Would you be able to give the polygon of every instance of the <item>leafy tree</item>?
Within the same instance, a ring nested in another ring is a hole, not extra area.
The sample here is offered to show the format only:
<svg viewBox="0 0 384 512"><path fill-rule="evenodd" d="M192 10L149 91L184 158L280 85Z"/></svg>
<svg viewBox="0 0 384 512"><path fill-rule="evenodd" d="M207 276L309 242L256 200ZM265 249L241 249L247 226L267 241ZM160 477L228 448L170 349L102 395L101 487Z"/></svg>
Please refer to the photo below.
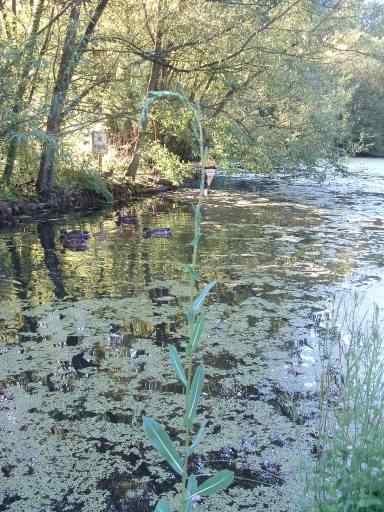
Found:
<svg viewBox="0 0 384 512"><path fill-rule="evenodd" d="M154 159L161 159L161 167L166 168L166 155L176 154L179 160L195 159L190 114L186 111L179 112L171 101L156 107L145 132L139 129L137 119L144 99L149 92L160 90L181 91L189 100L201 105L211 155L218 161L240 161L249 167L267 169L285 166L314 164L320 159L336 158L349 127L359 139L360 112L376 109L363 102L350 101L351 94L362 94L367 98L378 84L372 79L367 90L358 83L354 62L366 66L372 51L378 63L370 67L375 74L381 66L376 54L382 55L379 42L380 25L374 23L374 12L381 11L377 4L371 12L360 8L357 0L337 1L288 0L252 2L198 0L189 3L178 0L90 0L69 0L59 3L54 0L0 0L0 142L4 183L18 183L25 171L29 181L37 179L37 190L41 199L47 199L53 190L56 175L64 167L64 158L81 159L78 141L89 135L89 128L97 122L105 123L116 155L114 162L128 180L134 180L141 160L141 166ZM23 160L26 147L31 157L26 165ZM365 39L359 37L364 28ZM351 117L353 128L347 125Z"/></svg>
<svg viewBox="0 0 384 512"><path fill-rule="evenodd" d="M77 37L80 26L80 17L82 8L85 4L80 0L76 0L72 5L68 19L66 34L63 46L58 74L54 84L49 111L47 119L46 132L46 142L43 147L37 184L37 189L39 194L42 199L46 199L50 196L53 184L58 138L63 120L63 114L68 91L71 85L75 71L80 59L86 50L95 30L96 26L106 7L109 0L99 0L81 38L77 41Z"/></svg>

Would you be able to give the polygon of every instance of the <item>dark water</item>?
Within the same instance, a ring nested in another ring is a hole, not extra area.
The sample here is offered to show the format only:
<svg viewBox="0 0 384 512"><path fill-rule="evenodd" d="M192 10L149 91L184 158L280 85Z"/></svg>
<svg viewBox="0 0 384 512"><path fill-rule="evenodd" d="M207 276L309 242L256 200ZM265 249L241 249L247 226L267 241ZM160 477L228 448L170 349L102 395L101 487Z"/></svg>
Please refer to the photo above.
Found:
<svg viewBox="0 0 384 512"><path fill-rule="evenodd" d="M25 224L21 229L0 233L0 511L25 512L119 511L130 512L151 510L156 497L165 492L171 495L179 481L143 439L142 415L150 415L163 423L174 440L182 441L183 394L168 363L167 348L172 343L182 350L186 335L184 314L190 298L184 267L191 255L193 191L188 191L135 203L127 210L138 220L134 225L118 226L113 212L83 217L69 217ZM214 278L219 283L208 299L206 341L201 356L207 370L202 415L208 420L207 436L190 468L204 476L218 468L234 469L237 480L228 492L202 502L198 510L245 511L272 510L277 512L301 510L304 474L310 461L318 418L318 386L317 345L319 320L327 312L332 297L353 289L365 292L366 302L383 302L384 225L384 161L355 160L349 163L352 175L324 180L287 176L217 179L216 188L204 203L203 240L201 247L201 286ZM61 228L87 230L92 234L86 251L65 250L59 238ZM172 239L142 237L145 227L171 227Z"/></svg>

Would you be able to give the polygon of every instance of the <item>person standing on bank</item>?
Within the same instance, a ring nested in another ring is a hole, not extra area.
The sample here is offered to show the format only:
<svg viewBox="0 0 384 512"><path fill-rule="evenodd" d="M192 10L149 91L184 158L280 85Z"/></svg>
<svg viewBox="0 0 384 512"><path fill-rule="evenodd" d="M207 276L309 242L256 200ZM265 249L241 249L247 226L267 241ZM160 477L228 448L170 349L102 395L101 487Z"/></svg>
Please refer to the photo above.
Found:
<svg viewBox="0 0 384 512"><path fill-rule="evenodd" d="M216 167L212 166L204 168L204 196L208 196L209 190L212 183L216 174Z"/></svg>

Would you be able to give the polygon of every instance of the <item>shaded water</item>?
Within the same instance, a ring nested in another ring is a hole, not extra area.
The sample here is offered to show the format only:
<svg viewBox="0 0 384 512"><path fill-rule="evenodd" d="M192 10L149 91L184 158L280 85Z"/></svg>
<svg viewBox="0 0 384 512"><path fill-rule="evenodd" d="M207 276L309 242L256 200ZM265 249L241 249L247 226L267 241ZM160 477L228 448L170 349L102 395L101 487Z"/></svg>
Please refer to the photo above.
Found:
<svg viewBox="0 0 384 512"><path fill-rule="evenodd" d="M25 512L118 511L131 512L151 510L155 496L173 491L178 480L142 438L142 417L145 413L164 423L173 438L181 441L183 401L180 388L168 364L167 347L172 343L181 349L186 336L184 314L189 295L184 266L191 254L193 191L188 191L135 203L129 212L138 219L135 225L117 226L113 212L85 217L70 217L25 225L19 230L0 233L0 511ZM352 174L320 180L285 175L217 179L216 188L204 204L204 238L201 248L201 285L215 278L219 284L209 298L206 344L202 355L207 371L203 415L208 419L207 436L192 464L202 476L222 467L235 470L236 481L229 491L202 503L201 511L301 511L299 496L303 491L303 459L310 460L317 424L317 326L333 295L355 288L366 293L367 300L383 301L384 229L384 160L355 159L348 164ZM58 236L61 228L90 230L89 250L76 252L63 248ZM144 227L171 227L173 238L143 238Z"/></svg>

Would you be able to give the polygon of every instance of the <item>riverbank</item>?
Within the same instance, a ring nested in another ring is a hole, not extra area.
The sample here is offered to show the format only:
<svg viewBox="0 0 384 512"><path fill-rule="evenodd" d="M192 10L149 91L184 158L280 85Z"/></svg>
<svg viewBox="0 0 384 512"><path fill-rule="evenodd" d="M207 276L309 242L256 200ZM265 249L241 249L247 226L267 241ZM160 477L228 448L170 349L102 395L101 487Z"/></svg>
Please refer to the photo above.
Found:
<svg viewBox="0 0 384 512"><path fill-rule="evenodd" d="M90 210L100 210L107 207L119 206L129 201L174 190L177 188L169 182L163 180L157 183L133 183L128 186L127 184L114 184L110 186L111 200L107 201L105 196L91 190L67 191L63 190L53 193L49 201L40 201L36 198L25 198L5 200L0 200L0 228L6 228L13 227L21 223L36 219L42 218L53 213L68 213L68 211L76 211L85 213Z"/></svg>

